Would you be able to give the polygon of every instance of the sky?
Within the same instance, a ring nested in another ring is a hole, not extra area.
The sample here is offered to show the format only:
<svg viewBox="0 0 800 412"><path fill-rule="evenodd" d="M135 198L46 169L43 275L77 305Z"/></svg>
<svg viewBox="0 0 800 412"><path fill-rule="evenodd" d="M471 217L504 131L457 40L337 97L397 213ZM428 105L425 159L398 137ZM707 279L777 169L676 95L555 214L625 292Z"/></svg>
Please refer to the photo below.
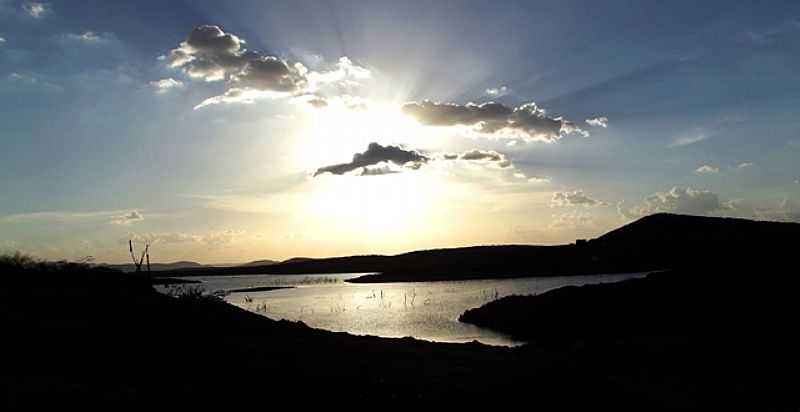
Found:
<svg viewBox="0 0 800 412"><path fill-rule="evenodd" d="M650 213L665 212L800 222L800 3L793 1L749 2L743 1L501 1L318 1L58 1L0 0L0 251L19 251L47 259L80 259L89 255L99 262L127 262L129 239L139 248L150 242L153 261L191 260L206 263L381 253L484 244L559 244L596 236Z"/></svg>

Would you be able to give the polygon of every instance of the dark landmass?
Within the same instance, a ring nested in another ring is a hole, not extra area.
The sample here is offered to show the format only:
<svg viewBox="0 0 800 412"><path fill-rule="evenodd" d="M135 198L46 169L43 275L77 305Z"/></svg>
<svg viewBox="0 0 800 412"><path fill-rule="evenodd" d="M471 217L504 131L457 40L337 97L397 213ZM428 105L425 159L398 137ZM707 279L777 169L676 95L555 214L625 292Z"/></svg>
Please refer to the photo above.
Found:
<svg viewBox="0 0 800 412"><path fill-rule="evenodd" d="M3 366L0 378L6 409L50 407L83 409L102 406L202 408L292 404L313 405L347 400L369 405L373 402L412 405L456 404L463 396L477 396L486 400L502 392L513 396L515 381L553 385L571 380L565 373L545 373L554 363L544 359L534 375L532 369L510 367L538 356L527 351L472 344L439 344L409 339L387 339L313 330L301 323L272 320L237 308L215 298L193 295L175 298L155 292L146 278L107 270L76 267L71 269L23 269L0 265L4 281L0 285L0 321L5 337Z"/></svg>
<svg viewBox="0 0 800 412"><path fill-rule="evenodd" d="M313 330L300 323L271 320L193 292L174 298L155 292L146 277L82 265L0 263L0 324L6 337L0 383L8 409L109 407L234 408L276 404L310 405L348 402L369 407L485 407L524 406L544 409L721 410L797 410L800 406L796 325L798 285L796 257L791 252L796 225L749 223L736 220L698 220L712 225L680 237L655 218L652 228L661 232L615 231L601 245L628 245L632 263L676 267L667 271L614 284L562 288L536 297L510 297L464 314L462 320L517 336L530 342L518 348L499 348L476 344L439 344L408 339L387 339ZM609 246L614 253L601 255L624 257L618 246Z"/></svg>
<svg viewBox="0 0 800 412"><path fill-rule="evenodd" d="M311 261L311 260L315 260L314 258L304 257L294 257L281 262L279 263L286 264L295 263Z"/></svg>
<svg viewBox="0 0 800 412"><path fill-rule="evenodd" d="M182 278L155 277L151 279L151 284L154 285L190 284L198 284L202 283L201 281Z"/></svg>
<svg viewBox="0 0 800 412"><path fill-rule="evenodd" d="M249 267L253 266L260 267L266 266L273 265L280 262L276 261L267 259L262 259L264 260L258 260L239 265L236 266L241 267Z"/></svg>
<svg viewBox="0 0 800 412"><path fill-rule="evenodd" d="M509 296L464 313L458 320L505 333L530 342L531 346L558 348L569 351L569 358L589 374L601 373L632 391L645 391L669 404L680 396L698 400L712 395L726 400L741 399L741 404L730 406L735 409L788 410L800 406L800 398L795 389L800 382L797 371L800 366L799 338L794 327L800 308L798 293L800 282L796 275L796 268L789 256L761 255L765 262L703 264L699 261L695 269L670 270L616 283L565 287L534 296Z"/></svg>
<svg viewBox="0 0 800 412"><path fill-rule="evenodd" d="M270 291L274 290L287 289L295 288L292 286L256 286L258 287L253 287L233 289L226 292L231 293L238 293L257 292Z"/></svg>
<svg viewBox="0 0 800 412"><path fill-rule="evenodd" d="M170 271L197 268L209 267L208 265L204 265L196 262L188 261L177 261L179 262L165 263L151 263L151 271ZM131 263L126 264L103 264L99 266L120 270L127 273L132 273L136 271L135 265Z"/></svg>
<svg viewBox="0 0 800 412"><path fill-rule="evenodd" d="M418 251L393 256L373 255L286 261L274 265L231 268L203 268L163 273L163 275L199 276L268 273L272 274L375 273L347 281L358 283L458 280L637 272L683 267L699 261L727 260L747 260L766 253L773 254L791 253L790 247L800 236L800 223L761 222L741 219L655 214L638 220L597 238L570 245L548 246L513 245L471 247Z"/></svg>

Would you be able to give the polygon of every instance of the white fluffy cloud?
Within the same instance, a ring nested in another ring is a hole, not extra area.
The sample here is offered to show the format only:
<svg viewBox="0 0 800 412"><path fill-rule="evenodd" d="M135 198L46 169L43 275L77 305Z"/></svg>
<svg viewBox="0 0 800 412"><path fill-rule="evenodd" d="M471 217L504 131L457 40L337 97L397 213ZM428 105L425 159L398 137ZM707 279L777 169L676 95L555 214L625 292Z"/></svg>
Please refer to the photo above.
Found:
<svg viewBox="0 0 800 412"><path fill-rule="evenodd" d="M695 172L699 174L716 174L720 172L720 171L719 167L712 166L710 165L706 165L704 164L696 169Z"/></svg>
<svg viewBox="0 0 800 412"><path fill-rule="evenodd" d="M738 166L736 167L740 169L745 168L749 168L755 165L751 162L743 162L737 165Z"/></svg>
<svg viewBox="0 0 800 412"><path fill-rule="evenodd" d="M527 179L529 183L540 184L548 183L550 182L550 178L543 176L532 176Z"/></svg>
<svg viewBox="0 0 800 412"><path fill-rule="evenodd" d="M182 81L171 78L167 78L149 82L149 85L154 89L157 94L163 94L169 92L170 90L182 88L185 85Z"/></svg>
<svg viewBox="0 0 800 412"><path fill-rule="evenodd" d="M489 88L485 90L485 93L490 96L495 98L500 97L506 96L512 92L512 89L506 86L499 86L501 87L493 88Z"/></svg>
<svg viewBox="0 0 800 412"><path fill-rule="evenodd" d="M470 103L463 105L451 103L442 103L426 100L407 103L402 107L404 113L415 118L422 124L432 126L468 126L480 134L492 137L518 139L529 141L539 141L552 142L570 134L578 134L586 137L590 134L573 123L560 117L550 117L545 110L539 107L533 102L526 103L516 107L509 107L497 102L489 102L480 104Z"/></svg>
<svg viewBox="0 0 800 412"><path fill-rule="evenodd" d="M606 117L596 117L592 118L586 119L586 123L591 126L596 127L608 128L608 118Z"/></svg>
<svg viewBox="0 0 800 412"><path fill-rule="evenodd" d="M35 19L41 19L45 17L51 13L51 8L47 3L31 1L27 1L21 4L22 10L29 16Z"/></svg>
<svg viewBox="0 0 800 412"><path fill-rule="evenodd" d="M689 187L685 188L673 187L669 192L658 192L646 198L643 205L636 207L626 209L621 201L617 206L619 214L627 219L633 219L655 213L664 212L695 215L706 215L727 210L731 207L721 203L717 194L707 190L700 190Z"/></svg>

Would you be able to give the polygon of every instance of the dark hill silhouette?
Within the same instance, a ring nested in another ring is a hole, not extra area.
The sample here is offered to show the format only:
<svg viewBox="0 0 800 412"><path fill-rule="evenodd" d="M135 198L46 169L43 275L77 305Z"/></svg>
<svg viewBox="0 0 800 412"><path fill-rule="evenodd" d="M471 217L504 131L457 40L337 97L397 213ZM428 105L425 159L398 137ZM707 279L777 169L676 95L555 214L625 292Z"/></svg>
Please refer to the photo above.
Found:
<svg viewBox="0 0 800 412"><path fill-rule="evenodd" d="M308 261L315 260L314 258L304 257L295 257L279 262L283 264L293 263L304 262Z"/></svg>
<svg viewBox="0 0 800 412"><path fill-rule="evenodd" d="M153 263L150 265L152 271L168 271L207 267L209 266L195 262L189 261L177 261L179 262L165 263ZM130 263L126 264L102 264L101 266L119 270L126 272L135 272L136 269L134 264Z"/></svg>
<svg viewBox="0 0 800 412"><path fill-rule="evenodd" d="M241 267L253 267L251 266L260 267L273 265L280 262L268 259L264 259L262 260L258 260L239 265L236 266Z"/></svg>
<svg viewBox="0 0 800 412"><path fill-rule="evenodd" d="M594 239L570 245L548 246L515 245L485 246L417 251L391 256L373 255L326 258L299 261L293 260L267 266L253 266L245 268L202 268L164 273L164 276L186 275L216 275L258 273L285 274L334 273L376 273L351 280L357 282L427 281L538 276L571 275L644 271L714 263L716 258L741 259L762 255L790 253L791 244L800 238L800 224L711 217L690 216L661 213L645 217Z"/></svg>
<svg viewBox="0 0 800 412"><path fill-rule="evenodd" d="M755 403L735 405L735 409L791 409L799 404L795 389L800 381L796 375L800 364L800 338L793 327L800 305L797 295L800 286L792 256L749 254L730 263L717 259L714 265L665 271L616 283L565 287L534 296L509 296L465 312L458 320L512 335L540 346L570 350L569 358L582 370L614 377L616 382L635 391L657 392L656 387L664 385L690 398L713 397L723 400L746 397ZM666 405L676 399L667 394L663 399Z"/></svg>
<svg viewBox="0 0 800 412"><path fill-rule="evenodd" d="M612 261L649 268L662 267L680 267L691 265L720 264L715 260L723 257L725 262L739 260L750 261L754 258L775 255L784 256L789 253L800 237L800 224L793 223L749 220L745 219L691 216L661 213L648 216L605 234L589 242L592 253Z"/></svg>

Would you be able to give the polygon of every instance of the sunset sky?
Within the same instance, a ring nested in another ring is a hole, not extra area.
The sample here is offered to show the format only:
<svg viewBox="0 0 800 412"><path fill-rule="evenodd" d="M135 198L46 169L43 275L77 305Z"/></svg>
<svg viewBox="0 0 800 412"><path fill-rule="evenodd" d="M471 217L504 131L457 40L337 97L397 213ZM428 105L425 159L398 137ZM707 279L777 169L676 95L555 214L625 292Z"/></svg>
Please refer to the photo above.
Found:
<svg viewBox="0 0 800 412"><path fill-rule="evenodd" d="M126 262L128 239L151 243L155 261L189 260L216 263L309 256L404 252L417 249L503 243L555 244L598 235L644 215L660 211L800 222L800 2L664 1L479 1L284 1L0 1L0 251L18 250L47 259L75 259L92 254L99 262Z"/></svg>

